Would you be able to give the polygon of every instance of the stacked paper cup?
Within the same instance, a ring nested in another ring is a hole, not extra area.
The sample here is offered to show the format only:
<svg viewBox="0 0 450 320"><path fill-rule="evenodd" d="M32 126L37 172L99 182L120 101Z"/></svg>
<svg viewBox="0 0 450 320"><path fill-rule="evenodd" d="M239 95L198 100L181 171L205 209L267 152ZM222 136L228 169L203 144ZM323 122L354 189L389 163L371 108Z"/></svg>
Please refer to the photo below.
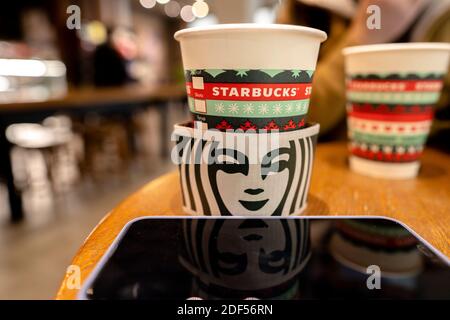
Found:
<svg viewBox="0 0 450 320"><path fill-rule="evenodd" d="M195 123L180 124L175 126L174 135L176 146L173 158L179 165L184 209L187 213L201 215L276 216L298 214L305 209L317 135L319 131L319 125L304 122L308 111L312 77L316 66L320 43L326 39L326 34L319 30L298 26L278 25L231 24L180 30L174 36L180 43L185 73L189 104Z"/></svg>
<svg viewBox="0 0 450 320"><path fill-rule="evenodd" d="M443 78L447 74L450 51L450 44L438 43L397 43L350 47L345 49L347 86L348 116L348 123L351 155L350 166L352 170L365 175L393 179L413 178L418 174L420 159L432 122L435 104L438 100L443 86Z"/></svg>

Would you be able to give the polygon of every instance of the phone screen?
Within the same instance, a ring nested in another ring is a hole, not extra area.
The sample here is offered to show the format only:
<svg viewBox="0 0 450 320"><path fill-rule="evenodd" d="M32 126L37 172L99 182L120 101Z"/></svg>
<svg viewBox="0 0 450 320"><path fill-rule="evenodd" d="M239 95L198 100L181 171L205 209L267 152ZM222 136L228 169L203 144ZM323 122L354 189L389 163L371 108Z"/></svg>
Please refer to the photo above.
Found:
<svg viewBox="0 0 450 320"><path fill-rule="evenodd" d="M380 219L311 219L301 217L297 218L256 219L194 218L144 218L128 224L91 274L80 293L82 299L186 299L194 297L204 299L341 299L345 298L372 299L450 299L450 270L447 259L435 253L401 225L391 221Z"/></svg>

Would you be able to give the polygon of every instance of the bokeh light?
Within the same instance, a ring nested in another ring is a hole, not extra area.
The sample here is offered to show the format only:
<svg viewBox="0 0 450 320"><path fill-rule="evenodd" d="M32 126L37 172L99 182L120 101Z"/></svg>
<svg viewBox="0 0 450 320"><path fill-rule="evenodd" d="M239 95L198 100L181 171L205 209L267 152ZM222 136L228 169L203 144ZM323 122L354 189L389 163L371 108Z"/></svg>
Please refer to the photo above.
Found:
<svg viewBox="0 0 450 320"><path fill-rule="evenodd" d="M140 3L144 8L149 9L153 8L156 4L156 0L140 0Z"/></svg>
<svg viewBox="0 0 450 320"><path fill-rule="evenodd" d="M209 7L207 3L201 0L199 1L197 1L193 4L192 11L195 16L195 17L202 18L208 15L209 11Z"/></svg>
<svg viewBox="0 0 450 320"><path fill-rule="evenodd" d="M83 40L87 41L93 44L98 45L104 43L107 39L107 31L105 26L102 22L94 20L95 21L88 22L82 29L82 31L84 31L82 35Z"/></svg>
<svg viewBox="0 0 450 320"><path fill-rule="evenodd" d="M189 5L185 5L181 10L180 15L182 19L186 22L191 22L195 20L195 17L193 13L193 7Z"/></svg>
<svg viewBox="0 0 450 320"><path fill-rule="evenodd" d="M8 78L1 76L0 77L0 92L5 91L7 91L10 87L10 82Z"/></svg>
<svg viewBox="0 0 450 320"><path fill-rule="evenodd" d="M180 5L178 2L174 1L171 1L165 5L164 8L166 15L173 18L178 16L180 12Z"/></svg>

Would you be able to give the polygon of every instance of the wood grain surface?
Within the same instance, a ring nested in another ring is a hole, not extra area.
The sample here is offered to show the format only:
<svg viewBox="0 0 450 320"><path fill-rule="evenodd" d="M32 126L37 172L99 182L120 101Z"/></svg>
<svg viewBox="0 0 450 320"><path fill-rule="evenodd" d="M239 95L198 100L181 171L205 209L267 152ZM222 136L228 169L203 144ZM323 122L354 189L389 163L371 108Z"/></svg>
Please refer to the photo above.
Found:
<svg viewBox="0 0 450 320"><path fill-rule="evenodd" d="M450 259L450 155L431 149L425 151L422 161L422 166L418 179L395 181L369 178L349 171L347 163L347 149L344 143L333 143L329 144L319 144L316 154L310 191L305 215L314 216L380 216L395 219L416 232L426 241ZM141 216L153 216L184 215L181 208L181 197L178 173L172 172L153 181L126 199L100 222L83 244L71 263L80 267L83 281L89 274L115 238L128 221ZM65 277L57 295L57 299L74 299L78 291L65 287Z"/></svg>

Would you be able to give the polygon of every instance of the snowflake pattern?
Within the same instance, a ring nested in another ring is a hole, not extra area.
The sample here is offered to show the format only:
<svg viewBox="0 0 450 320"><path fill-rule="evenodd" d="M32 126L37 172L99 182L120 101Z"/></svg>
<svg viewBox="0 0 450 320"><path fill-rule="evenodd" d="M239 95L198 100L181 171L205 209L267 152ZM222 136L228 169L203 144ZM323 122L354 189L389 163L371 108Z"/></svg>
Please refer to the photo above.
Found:
<svg viewBox="0 0 450 320"><path fill-rule="evenodd" d="M247 115L255 115L265 116L272 115L279 116L285 113L287 114L291 114L295 112L301 114L305 113L307 110L307 106L302 103L284 105L280 103L270 106L264 103L256 106L252 103L247 103L242 106L236 103L228 103L218 102L214 105L214 109L217 114L223 114L227 113L229 114L236 115L240 113Z"/></svg>
<svg viewBox="0 0 450 320"><path fill-rule="evenodd" d="M281 114L282 110L282 106L279 104L278 104L274 106L273 113L276 114Z"/></svg>
<svg viewBox="0 0 450 320"><path fill-rule="evenodd" d="M251 104L247 104L243 106L243 113L248 114L253 114L254 112L254 106L250 103Z"/></svg>
<svg viewBox="0 0 450 320"><path fill-rule="evenodd" d="M269 110L267 105L265 104L263 104L259 106L259 113L262 115L268 114Z"/></svg>
<svg viewBox="0 0 450 320"><path fill-rule="evenodd" d="M247 76L248 76L247 72L251 70L245 69L241 69L243 70L237 70L236 76L238 76L242 78L242 77Z"/></svg>
<svg viewBox="0 0 450 320"><path fill-rule="evenodd" d="M292 77L296 78L300 76L300 74L301 70L293 70L291 71L292 73Z"/></svg>
<svg viewBox="0 0 450 320"><path fill-rule="evenodd" d="M225 108L223 104L221 103L219 103L215 105L215 111L218 113L223 113L225 112Z"/></svg>
<svg viewBox="0 0 450 320"><path fill-rule="evenodd" d="M302 103L298 103L297 105L296 103L296 111L299 112L304 112L305 107Z"/></svg>
<svg viewBox="0 0 450 320"><path fill-rule="evenodd" d="M236 104L230 104L228 108L230 113L233 114L237 114L239 111L239 106Z"/></svg>

